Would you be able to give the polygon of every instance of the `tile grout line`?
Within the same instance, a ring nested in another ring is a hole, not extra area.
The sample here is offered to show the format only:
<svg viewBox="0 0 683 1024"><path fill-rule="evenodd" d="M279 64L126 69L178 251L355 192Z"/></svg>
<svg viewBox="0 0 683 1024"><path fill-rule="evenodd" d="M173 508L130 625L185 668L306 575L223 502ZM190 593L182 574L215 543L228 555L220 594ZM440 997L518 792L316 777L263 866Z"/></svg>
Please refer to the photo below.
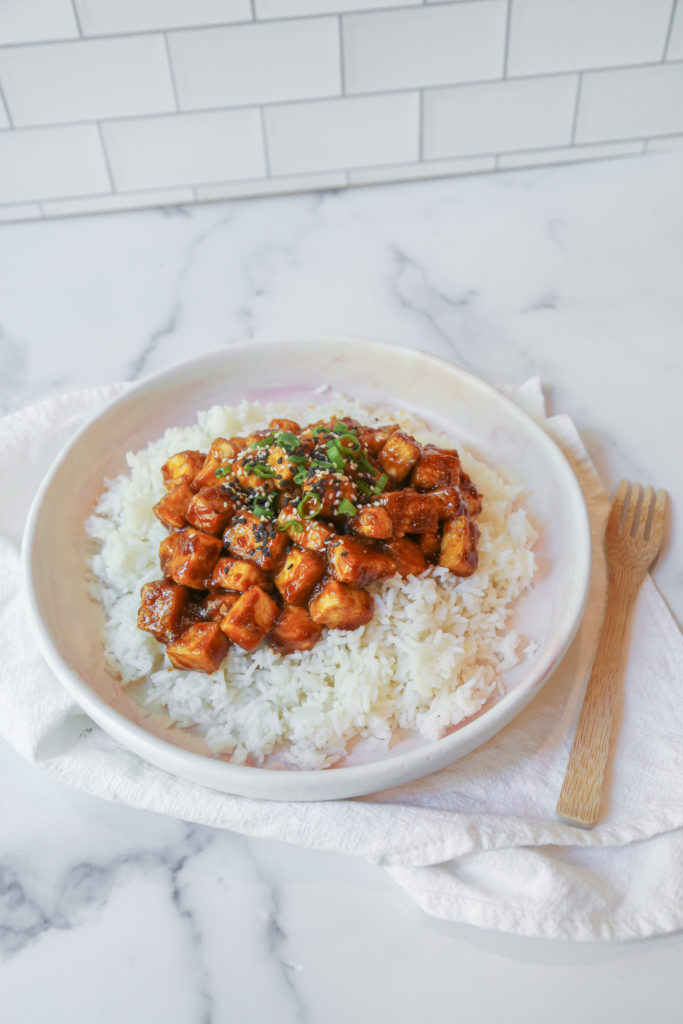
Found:
<svg viewBox="0 0 683 1024"><path fill-rule="evenodd" d="M250 0L250 6L252 22L256 23L257 19L255 7L255 0Z"/></svg>
<svg viewBox="0 0 683 1024"><path fill-rule="evenodd" d="M574 146L576 141L576 135L578 123L580 103L583 80L583 74L581 71L578 76L574 109L570 137L570 146Z"/></svg>
<svg viewBox="0 0 683 1024"><path fill-rule="evenodd" d="M262 104L259 108L259 112L261 128L263 149L264 155L265 175L266 179L272 179L270 160L268 142L268 138L265 117L265 109Z"/></svg>
<svg viewBox="0 0 683 1024"><path fill-rule="evenodd" d="M106 169L111 191L111 194L116 194L116 192L111 164L101 123L98 121L96 125L104 159Z"/></svg>
<svg viewBox="0 0 683 1024"><path fill-rule="evenodd" d="M342 16L338 15L337 19L338 25L339 49L340 73L341 96L346 96L346 75L344 53L344 25Z"/></svg>
<svg viewBox="0 0 683 1024"><path fill-rule="evenodd" d="M170 78L175 105L177 112L180 112L180 106L179 97L175 72L171 55L169 40L166 31L163 35L165 51L168 64Z"/></svg>
<svg viewBox="0 0 683 1024"><path fill-rule="evenodd" d="M197 195L197 189L206 185L237 185L251 181L256 184L268 181L275 182L281 180L285 186L289 178L309 177L319 174L342 174L350 187L358 184L350 180L350 174L354 171L373 169L378 165L366 165L368 166L334 171L312 171L305 174L271 176L270 178L225 180L211 183L204 182L199 185L156 186L149 189L106 193L99 192L76 196L53 196L46 199L36 199L7 203L0 203L0 210L35 204L42 211L45 203L90 200L106 200L114 197L124 199L128 196L132 199L142 192L157 193L159 198L163 198L163 193L173 191L180 188L187 188L193 195ZM537 154L542 158L543 154L557 147L537 148L526 150L509 150L496 154L477 154L470 156L445 158L423 161L426 170L443 159L456 161L473 159L477 157L492 157L494 161L494 169L506 172L510 170L527 169L527 165L516 167L504 167L500 165L501 158L524 153ZM648 141L672 136L651 136L582 144L572 147L559 147L559 148L573 148L577 153L595 146L606 146L617 145L629 142L641 144L643 156L647 154L646 146ZM491 173L491 171L458 172L451 169L439 177L459 177L469 174ZM414 163L385 165L388 172L405 166L414 167L418 165ZM586 156L586 160L610 159L609 153L596 157ZM562 162L554 162L546 165L542 163L533 166L563 167ZM285 189L282 193L265 193L265 197L292 194ZM205 202L214 201L197 196L196 202ZM339 186L326 185L321 188L339 189ZM387 180L387 184L401 183L395 179ZM422 180L419 178L409 178L406 182ZM639 154L614 154L618 157ZM383 184L379 181L359 184ZM44 213L46 218L59 215ZM310 188L296 191L310 191ZM682 133L677 133L674 137L679 137ZM110 212L106 207L102 212ZM137 207L142 210L148 207Z"/></svg>
<svg viewBox="0 0 683 1024"><path fill-rule="evenodd" d="M617 67L578 69L531 75L520 75L504 80L499 77L423 86L416 85L347 94L341 97L337 94L282 100L273 99L260 102L266 107L275 109L287 106L304 106L341 100L378 99L383 97L414 94L423 91L427 93L446 90L455 91L461 89L494 84L500 85L506 82L536 82L561 77L575 77L597 72L604 73L662 67L662 61L655 63L632 65L621 65ZM258 110L259 102L253 101L230 105L206 106L193 109L183 109L107 116L97 119L103 123L129 122L216 113L227 113L240 110ZM19 125L12 125L15 131L26 131L84 125L93 123L94 118L81 118L76 120L65 120ZM666 68L683 67L683 58L666 62Z"/></svg>
<svg viewBox="0 0 683 1024"><path fill-rule="evenodd" d="M507 0L506 19L504 46L503 79L507 79L508 77L509 50L512 12L512 6L513 0Z"/></svg>
<svg viewBox="0 0 683 1024"><path fill-rule="evenodd" d="M420 89L419 95L418 126L418 163L424 163L424 139L425 131L424 108L424 89Z"/></svg>
<svg viewBox="0 0 683 1024"><path fill-rule="evenodd" d="M670 44L674 21L678 5L681 0L673 0L672 7L662 54L661 62L665 62Z"/></svg>
<svg viewBox="0 0 683 1024"><path fill-rule="evenodd" d="M71 4L73 11L76 24L80 38L84 38L80 18L78 11L76 0L71 0Z"/></svg>
<svg viewBox="0 0 683 1024"><path fill-rule="evenodd" d="M13 120L4 92L1 79L0 80L0 109L4 108L9 124L10 129L15 129L14 121Z"/></svg>

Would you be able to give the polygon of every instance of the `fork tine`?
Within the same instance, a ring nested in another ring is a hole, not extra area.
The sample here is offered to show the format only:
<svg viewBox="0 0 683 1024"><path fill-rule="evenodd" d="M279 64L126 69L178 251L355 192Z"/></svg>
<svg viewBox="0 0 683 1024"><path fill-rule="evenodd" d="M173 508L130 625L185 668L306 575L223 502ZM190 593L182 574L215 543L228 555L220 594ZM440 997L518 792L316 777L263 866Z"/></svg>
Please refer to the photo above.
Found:
<svg viewBox="0 0 683 1024"><path fill-rule="evenodd" d="M633 483L629 500L626 511L624 522L623 531L626 536L630 535L632 530L636 512L642 489L640 483Z"/></svg>
<svg viewBox="0 0 683 1024"><path fill-rule="evenodd" d="M635 536L642 539L645 537L645 532L649 521L654 492L652 487L648 485L643 492L643 497L638 521L636 525Z"/></svg>
<svg viewBox="0 0 683 1024"><path fill-rule="evenodd" d="M667 492L663 489L658 489L656 496L654 506L650 531L648 540L659 546L663 537L667 498Z"/></svg>
<svg viewBox="0 0 683 1024"><path fill-rule="evenodd" d="M625 499L630 486L629 480L622 479L618 486L611 508L608 521L608 529L614 532L619 532Z"/></svg>

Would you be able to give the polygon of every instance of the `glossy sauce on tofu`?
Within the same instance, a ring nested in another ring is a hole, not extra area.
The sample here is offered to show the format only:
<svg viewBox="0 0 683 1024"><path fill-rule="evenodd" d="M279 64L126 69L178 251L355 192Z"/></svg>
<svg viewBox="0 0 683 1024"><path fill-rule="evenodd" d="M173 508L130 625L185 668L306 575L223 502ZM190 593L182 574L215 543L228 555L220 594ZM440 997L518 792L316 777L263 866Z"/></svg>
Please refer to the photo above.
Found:
<svg viewBox="0 0 683 1024"><path fill-rule="evenodd" d="M166 491L153 510L169 531L159 547L162 578L142 586L138 625L164 644L173 667L211 673L219 668L232 643L249 652L264 641L281 654L313 648L325 629L354 630L372 620L374 599L364 587L397 574L417 576L436 564L463 578L476 571L479 530L474 520L481 510L481 496L462 468L457 450L421 444L394 423L372 428L345 417L302 427L292 420L277 419L246 437L216 438L207 453L189 450L176 453L160 468Z"/></svg>

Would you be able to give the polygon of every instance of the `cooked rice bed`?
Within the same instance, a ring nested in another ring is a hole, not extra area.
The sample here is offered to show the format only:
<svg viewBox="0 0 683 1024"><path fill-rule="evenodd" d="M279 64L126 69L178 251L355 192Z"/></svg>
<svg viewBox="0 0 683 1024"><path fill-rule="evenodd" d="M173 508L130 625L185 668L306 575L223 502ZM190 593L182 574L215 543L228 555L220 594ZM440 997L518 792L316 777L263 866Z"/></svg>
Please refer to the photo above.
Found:
<svg viewBox="0 0 683 1024"><path fill-rule="evenodd" d="M165 709L174 725L199 729L214 754L229 756L233 763L264 763L269 755L281 753L290 766L324 769L343 759L357 738L368 738L386 749L397 730L412 730L428 740L437 740L450 728L480 710L501 682L502 673L520 661L521 637L506 628L516 598L530 586L536 568L532 548L537 537L520 503L521 490L460 447L457 441L434 433L415 416L386 409L374 412L336 394L331 400L312 405L242 403L239 407L215 407L198 415L196 426L171 429L140 452L126 455L130 472L110 482L86 527L97 548L91 560L91 593L105 608L104 646L107 663L124 684L143 682L144 702L154 709ZM480 517L479 568L464 580L437 566L418 578L396 576L368 587L376 605L371 623L353 632L327 630L312 651L278 655L265 645L248 654L233 646L219 670L211 675L170 669L162 646L135 625L141 585L159 577L158 546L166 532L151 510L165 491L159 468L171 454L184 449L207 450L214 437L242 435L265 426L274 416L309 421L347 415L369 425L395 421L421 442L459 448L463 467L484 497Z"/></svg>

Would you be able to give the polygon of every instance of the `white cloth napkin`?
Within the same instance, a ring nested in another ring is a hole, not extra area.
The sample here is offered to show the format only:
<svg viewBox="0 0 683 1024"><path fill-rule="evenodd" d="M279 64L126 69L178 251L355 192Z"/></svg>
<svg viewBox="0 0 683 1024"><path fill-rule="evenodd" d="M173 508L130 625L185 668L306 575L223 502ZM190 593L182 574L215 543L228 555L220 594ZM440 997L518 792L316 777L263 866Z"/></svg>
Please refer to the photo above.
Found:
<svg viewBox="0 0 683 1024"><path fill-rule="evenodd" d="M581 939L623 939L667 932L683 927L683 704L679 692L683 675L683 640L652 580L646 579L637 606L619 725L608 781L609 805L599 827L587 832L559 822L554 813L605 603L605 572L602 542L608 499L573 425L565 415L546 419L540 382L535 378L514 393L516 400L541 422L569 455L585 492L593 527L595 567L591 596L583 626L563 663L529 707L491 741L444 770L421 781L365 798L323 803L270 803L221 794L175 778L149 765L114 742L75 706L39 655L22 606L18 553L19 537L33 493L55 454L80 424L120 391L120 386L83 391L51 399L0 420L0 479L13 482L0 503L0 735L45 774L92 794L196 822L310 847L360 855L383 867L428 914L529 936Z"/></svg>

